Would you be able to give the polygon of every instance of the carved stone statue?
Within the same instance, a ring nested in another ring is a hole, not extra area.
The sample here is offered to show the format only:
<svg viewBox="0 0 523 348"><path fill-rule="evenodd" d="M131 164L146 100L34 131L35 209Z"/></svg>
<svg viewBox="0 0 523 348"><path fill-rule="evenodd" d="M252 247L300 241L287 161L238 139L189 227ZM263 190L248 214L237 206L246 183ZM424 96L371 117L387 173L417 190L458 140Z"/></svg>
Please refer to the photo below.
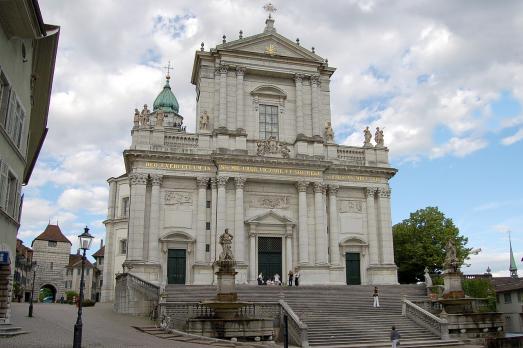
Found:
<svg viewBox="0 0 523 348"><path fill-rule="evenodd" d="M134 117L133 122L135 127L138 127L140 123L140 113L138 109L135 109Z"/></svg>
<svg viewBox="0 0 523 348"><path fill-rule="evenodd" d="M161 127L163 127L164 121L165 116L163 111L158 111L156 117L156 126Z"/></svg>
<svg viewBox="0 0 523 348"><path fill-rule="evenodd" d="M327 142L332 142L334 138L334 132L330 121L327 121L325 127L325 137Z"/></svg>
<svg viewBox="0 0 523 348"><path fill-rule="evenodd" d="M446 256L444 262L444 267L446 271L451 272L458 272L459 270L459 262L457 256L457 250L453 239L449 239L449 240L446 245Z"/></svg>
<svg viewBox="0 0 523 348"><path fill-rule="evenodd" d="M222 247L222 251L219 257L219 261L234 261L234 256L232 252L231 246L233 238L233 237L229 232L228 228L226 228L224 234L221 235L219 239L219 243Z"/></svg>
<svg viewBox="0 0 523 348"><path fill-rule="evenodd" d="M433 286L432 280L430 276L428 267L425 267L424 272L425 283L427 287L429 287Z"/></svg>
<svg viewBox="0 0 523 348"><path fill-rule="evenodd" d="M290 151L286 144L279 142L274 135L265 140L261 140L257 141L257 155L260 156L268 154L281 154L283 158L289 158Z"/></svg>
<svg viewBox="0 0 523 348"><path fill-rule="evenodd" d="M140 124L143 126L145 125L149 125L149 111L147 107L147 104L145 104L142 111L140 116L141 120Z"/></svg>
<svg viewBox="0 0 523 348"><path fill-rule="evenodd" d="M209 120L209 116L206 110L200 115L199 126L200 131L203 130L208 130Z"/></svg>
<svg viewBox="0 0 523 348"><path fill-rule="evenodd" d="M376 146L379 147L383 147L384 145L384 137L383 130L380 130L379 126L378 128L377 126L375 134L375 138Z"/></svg>
<svg viewBox="0 0 523 348"><path fill-rule="evenodd" d="M371 143L372 135L370 131L368 126L367 126L364 131L364 147L371 147L372 145Z"/></svg>
<svg viewBox="0 0 523 348"><path fill-rule="evenodd" d="M286 144L280 144L280 151L282 155L283 158L287 158L291 157L289 155L290 151Z"/></svg>

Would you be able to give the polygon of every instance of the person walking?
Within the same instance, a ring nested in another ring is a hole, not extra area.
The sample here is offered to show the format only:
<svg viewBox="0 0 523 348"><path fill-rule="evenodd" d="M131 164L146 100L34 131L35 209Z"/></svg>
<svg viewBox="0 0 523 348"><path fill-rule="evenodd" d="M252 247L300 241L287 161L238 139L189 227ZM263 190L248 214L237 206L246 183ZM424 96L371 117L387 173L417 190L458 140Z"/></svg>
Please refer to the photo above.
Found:
<svg viewBox="0 0 523 348"><path fill-rule="evenodd" d="M380 307L379 302L378 287L374 287L373 298L373 307Z"/></svg>
<svg viewBox="0 0 523 348"><path fill-rule="evenodd" d="M293 281L294 275L292 270L289 270L288 275L288 286L292 286L293 285Z"/></svg>
<svg viewBox="0 0 523 348"><path fill-rule="evenodd" d="M258 285L264 285L264 282L263 275L264 274L260 273L257 279L258 281Z"/></svg>
<svg viewBox="0 0 523 348"><path fill-rule="evenodd" d="M397 346L399 346L400 333L396 330L395 326L392 326L390 337L392 345L392 348L397 348Z"/></svg>
<svg viewBox="0 0 523 348"><path fill-rule="evenodd" d="M294 274L294 284L295 286L299 286L300 273L299 272L297 268L296 267Z"/></svg>

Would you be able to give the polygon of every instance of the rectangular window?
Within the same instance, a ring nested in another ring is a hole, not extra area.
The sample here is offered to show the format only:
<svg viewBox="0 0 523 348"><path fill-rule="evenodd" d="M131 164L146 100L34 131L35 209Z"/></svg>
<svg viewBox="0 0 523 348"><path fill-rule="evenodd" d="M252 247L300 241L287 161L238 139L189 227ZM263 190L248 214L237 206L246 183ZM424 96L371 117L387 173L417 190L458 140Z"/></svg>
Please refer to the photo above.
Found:
<svg viewBox="0 0 523 348"><path fill-rule="evenodd" d="M206 249L205 250L206 252L210 252L210 245L208 244L206 244Z"/></svg>
<svg viewBox="0 0 523 348"><path fill-rule="evenodd" d="M126 254L127 252L127 241L126 239L122 239L121 241L120 239L120 254Z"/></svg>
<svg viewBox="0 0 523 348"><path fill-rule="evenodd" d="M77 275L80 275L81 270L79 267L77 270Z"/></svg>
<svg viewBox="0 0 523 348"><path fill-rule="evenodd" d="M507 292L503 294L504 296L504 303L506 304L510 304L512 303L511 292Z"/></svg>
<svg viewBox="0 0 523 348"><path fill-rule="evenodd" d="M52 262L50 262L50 270L53 270L54 266L54 263Z"/></svg>
<svg viewBox="0 0 523 348"><path fill-rule="evenodd" d="M7 104L7 114L3 123L4 128L18 149L21 147L23 126L25 117L25 112L15 93L11 90L9 94L9 100Z"/></svg>
<svg viewBox="0 0 523 348"><path fill-rule="evenodd" d="M6 211L13 219L16 215L16 209L18 201L17 195L18 193L18 182L16 178L13 173L9 171L7 177L7 186L6 207Z"/></svg>
<svg viewBox="0 0 523 348"><path fill-rule="evenodd" d="M278 107L271 105L259 104L259 135L260 139L268 139L273 136L277 141L279 138L279 132L278 111Z"/></svg>
<svg viewBox="0 0 523 348"><path fill-rule="evenodd" d="M100 279L100 286L99 284L100 288L101 288L103 284L103 279Z"/></svg>
<svg viewBox="0 0 523 348"><path fill-rule="evenodd" d="M518 301L519 303L523 302L523 290L520 290L518 293Z"/></svg>
<svg viewBox="0 0 523 348"><path fill-rule="evenodd" d="M0 206L3 210L7 211L7 203L6 205L8 193L7 195L8 189L8 167L6 162L0 160Z"/></svg>
<svg viewBox="0 0 523 348"><path fill-rule="evenodd" d="M48 241L48 246L51 247L55 247L57 246L57 242L55 241Z"/></svg>
<svg viewBox="0 0 523 348"><path fill-rule="evenodd" d="M206 203L206 208L211 208L211 201L207 200Z"/></svg>
<svg viewBox="0 0 523 348"><path fill-rule="evenodd" d="M129 197L123 197L121 203L122 203L120 217L123 218L128 218L129 214Z"/></svg>
<svg viewBox="0 0 523 348"><path fill-rule="evenodd" d="M10 93L10 86L5 75L4 74L0 72L0 123L5 129L7 117L7 111Z"/></svg>
<svg viewBox="0 0 523 348"><path fill-rule="evenodd" d="M210 222L206 222L206 230L210 230L211 229L211 225Z"/></svg>

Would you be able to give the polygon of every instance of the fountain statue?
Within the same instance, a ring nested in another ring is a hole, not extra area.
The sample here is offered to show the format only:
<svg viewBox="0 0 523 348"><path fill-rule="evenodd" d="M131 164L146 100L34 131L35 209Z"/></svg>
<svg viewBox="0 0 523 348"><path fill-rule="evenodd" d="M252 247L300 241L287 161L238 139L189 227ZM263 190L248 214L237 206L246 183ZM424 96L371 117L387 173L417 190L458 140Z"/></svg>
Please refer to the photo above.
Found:
<svg viewBox="0 0 523 348"><path fill-rule="evenodd" d="M272 339L274 333L273 322L272 318L263 318L253 315L245 314L250 312L246 309L253 305L252 303L239 301L235 286L235 277L237 273L235 269L236 263L231 246L233 237L226 228L225 231L219 238L219 243L222 247L222 251L219 256L219 258L214 265L218 267L217 276L217 293L214 299L206 300L200 302L201 306L211 310L204 310L201 315L195 318L188 319L187 324L187 332L209 337L234 339Z"/></svg>

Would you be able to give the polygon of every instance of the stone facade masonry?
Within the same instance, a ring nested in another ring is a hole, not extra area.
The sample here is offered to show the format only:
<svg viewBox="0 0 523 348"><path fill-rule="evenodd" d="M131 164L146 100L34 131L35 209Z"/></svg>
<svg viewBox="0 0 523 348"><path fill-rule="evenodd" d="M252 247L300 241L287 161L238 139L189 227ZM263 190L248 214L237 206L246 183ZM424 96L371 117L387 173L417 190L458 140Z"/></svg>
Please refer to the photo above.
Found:
<svg viewBox="0 0 523 348"><path fill-rule="evenodd" d="M37 269L35 281L35 291L33 295L35 299L38 299L38 293L39 289L46 285L50 285L56 289L56 294L55 298L60 299L63 295L65 299L65 291L66 267L69 262L69 257L71 249L71 244L66 242L56 242L56 246L50 246L50 241L40 240L34 240L32 245L33 251L33 261L36 261L37 265Z"/></svg>

